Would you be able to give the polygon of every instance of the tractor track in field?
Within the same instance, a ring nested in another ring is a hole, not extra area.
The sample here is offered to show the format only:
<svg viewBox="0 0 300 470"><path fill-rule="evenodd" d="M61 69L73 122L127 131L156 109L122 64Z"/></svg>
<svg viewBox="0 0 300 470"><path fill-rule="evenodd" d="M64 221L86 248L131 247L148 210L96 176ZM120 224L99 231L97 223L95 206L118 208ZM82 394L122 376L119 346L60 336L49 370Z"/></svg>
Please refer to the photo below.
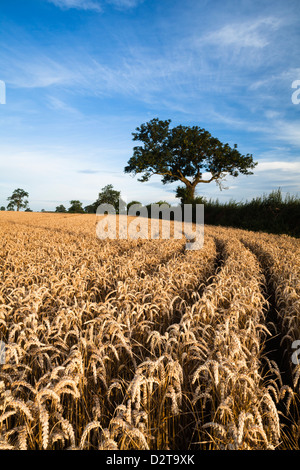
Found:
<svg viewBox="0 0 300 470"><path fill-rule="evenodd" d="M279 314L279 307L276 300L275 290L271 280L269 269L265 265L261 255L253 245L242 240L243 244L256 256L262 272L265 278L265 285L263 291L263 295L268 303L268 307L265 318L265 323L271 335L266 339L263 350L262 361L262 377L265 377L267 383L274 381L278 384L279 389L283 386L287 386L294 390L293 381L291 356L292 352L291 348L284 339L286 332L282 324L282 320ZM280 398L276 404L279 413L281 423L285 429L283 434L291 443L291 437L293 434L292 427L296 423L288 416L300 416L300 402L297 397L292 401L289 414L287 414L286 403ZM295 446L298 450L300 442L295 442Z"/></svg>
<svg viewBox="0 0 300 470"><path fill-rule="evenodd" d="M267 339L265 347L265 356L271 361L275 361L278 367L283 383L292 387L291 361L287 354L287 350L284 346L282 341L286 333L286 332L282 326L282 321L278 313L279 309L276 299L275 291L271 281L269 270L265 267L261 257L255 248L250 244L243 242L244 244L256 257L260 266L266 282L263 290L263 294L268 304L268 308L265 319L266 325L272 335Z"/></svg>

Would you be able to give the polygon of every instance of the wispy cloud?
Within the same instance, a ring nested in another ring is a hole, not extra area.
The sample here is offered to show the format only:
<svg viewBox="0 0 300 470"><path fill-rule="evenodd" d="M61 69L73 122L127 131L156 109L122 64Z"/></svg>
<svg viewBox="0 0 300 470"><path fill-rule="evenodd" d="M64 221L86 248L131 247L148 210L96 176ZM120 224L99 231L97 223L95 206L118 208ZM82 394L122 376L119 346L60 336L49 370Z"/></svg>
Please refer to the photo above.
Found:
<svg viewBox="0 0 300 470"><path fill-rule="evenodd" d="M282 22L279 18L269 16L267 17L260 18L253 20L249 20L237 23L228 24L218 30L207 35L206 40L208 42L222 47L227 46L232 46L239 49L244 48L255 48L260 49L266 47L270 42L270 33L279 28Z"/></svg>
<svg viewBox="0 0 300 470"><path fill-rule="evenodd" d="M7 85L7 105L1 108L0 122L2 127L1 154L6 156L0 177L16 187L23 184L36 189L36 198L53 199L53 186L56 198L94 198L100 187L110 182L132 199L156 200L159 187L162 192L159 199L174 195L172 185L163 188L159 178L143 185L123 174L123 168L131 155L133 146L131 133L135 127L155 116L172 119L172 124L201 125L225 142L237 143L242 153L250 152L259 164L253 177L228 180L230 191L220 193L216 185L198 189L214 197L232 197L238 200L277 186L281 176L289 188L300 179L298 166L294 163L299 158L300 139L299 106L292 105L292 82L299 79L299 17L296 10L296 0L283 2L276 0L270 4L269 0L218 1L144 0L42 0L38 2L29 2L23 17L6 1L7 19L1 30L0 63L4 64L0 77Z"/></svg>
<svg viewBox="0 0 300 470"><path fill-rule="evenodd" d="M85 10L89 10L101 12L102 8L100 4L96 1L92 0L46 0L49 2L62 9L72 9Z"/></svg>
<svg viewBox="0 0 300 470"><path fill-rule="evenodd" d="M298 161L274 160L276 161L260 161L255 170L256 184L260 184L264 190L273 189L277 187L281 187L284 192L292 190L292 191L299 192L300 190L300 185L296 182L300 180L300 162Z"/></svg>
<svg viewBox="0 0 300 470"><path fill-rule="evenodd" d="M274 73L270 74L265 78L254 81L250 86L250 90L256 90L262 88L269 88L275 86L279 86L283 84L288 84L290 89L293 81L300 78L300 67L291 67L287 70L284 70L279 73Z"/></svg>
<svg viewBox="0 0 300 470"><path fill-rule="evenodd" d="M102 170L100 170L84 169L83 170L79 170L77 171L78 173L89 174L94 174L102 172L100 171ZM103 170L101 171L103 172Z"/></svg>
<svg viewBox="0 0 300 470"><path fill-rule="evenodd" d="M120 174L119 172L111 170L112 169L106 170L108 169L81 169L76 171L78 172L76 173L80 173L90 175L96 174L109 173L110 175L113 174L115 175Z"/></svg>
<svg viewBox="0 0 300 470"><path fill-rule="evenodd" d="M300 177L300 162L298 161L289 162L287 161L260 161L255 171L256 172L279 170L282 172L291 173L291 175L297 173Z"/></svg>
<svg viewBox="0 0 300 470"><path fill-rule="evenodd" d="M46 88L55 85L65 85L73 81L78 75L73 69L58 59L44 53L34 44L26 44L25 47L21 47L17 50L13 47L1 53L2 60L6 63L5 74L7 83L15 87L32 89L35 88Z"/></svg>
<svg viewBox="0 0 300 470"><path fill-rule="evenodd" d="M120 9L126 9L135 7L144 2L144 0L106 0L106 2L115 6Z"/></svg>
<svg viewBox="0 0 300 470"><path fill-rule="evenodd" d="M49 108L55 111L60 111L65 112L71 114L75 116L81 117L82 115L79 110L72 106L68 104L64 101L54 96L49 96L47 100Z"/></svg>
<svg viewBox="0 0 300 470"><path fill-rule="evenodd" d="M104 4L110 4L118 9L123 10L133 8L144 2L144 0L103 0L100 2L97 0L47 0L47 1L64 10L72 9L83 10L89 10L98 12L102 12Z"/></svg>
<svg viewBox="0 0 300 470"><path fill-rule="evenodd" d="M282 120L277 121L274 129L275 133L274 138L287 142L295 147L300 148L300 123L299 119L292 121L280 121Z"/></svg>
<svg viewBox="0 0 300 470"><path fill-rule="evenodd" d="M40 88L61 87L65 90L79 91L87 96L109 96L116 93L125 96L134 96L136 99L150 101L156 93L164 93L164 97L178 95L179 88L190 81L190 76L193 72L188 63L183 59L178 57L166 56L162 53L156 56L148 53L141 47L135 47L125 53L121 50L116 52L113 58L106 61L99 57L88 53L83 58L81 54L75 54L66 47L61 51L54 51L42 52L35 43L29 43L17 50L14 48L0 53L0 57L6 65L5 80L11 86L28 89ZM52 99L50 106L62 109L65 105L58 100Z"/></svg>

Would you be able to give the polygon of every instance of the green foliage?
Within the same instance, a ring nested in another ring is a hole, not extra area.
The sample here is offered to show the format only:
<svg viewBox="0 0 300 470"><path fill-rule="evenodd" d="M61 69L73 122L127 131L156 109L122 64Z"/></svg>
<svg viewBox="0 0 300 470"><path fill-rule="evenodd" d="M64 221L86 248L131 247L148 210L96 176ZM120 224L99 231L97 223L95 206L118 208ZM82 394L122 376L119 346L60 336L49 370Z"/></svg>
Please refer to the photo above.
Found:
<svg viewBox="0 0 300 470"><path fill-rule="evenodd" d="M160 206L163 205L167 205L168 207L172 206L166 201L163 201L161 200L153 204L156 204Z"/></svg>
<svg viewBox="0 0 300 470"><path fill-rule="evenodd" d="M18 212L21 208L27 208L28 204L28 200L23 199L29 196L28 192L27 192L20 188L14 190L11 196L6 199L10 201L7 207L8 210L14 210L15 206Z"/></svg>
<svg viewBox="0 0 300 470"><path fill-rule="evenodd" d="M84 208L83 210L82 203L78 200L71 200L70 203L71 205L68 210L69 213L84 213Z"/></svg>
<svg viewBox="0 0 300 470"><path fill-rule="evenodd" d="M11 200L7 206L7 210L10 211L14 211L15 209L15 208L14 204Z"/></svg>
<svg viewBox="0 0 300 470"><path fill-rule="evenodd" d="M127 212L128 212L130 207L133 205L138 205L142 207L142 203L141 203L138 201L132 201L128 203L127 206Z"/></svg>
<svg viewBox="0 0 300 470"><path fill-rule="evenodd" d="M243 155L237 150L237 144L232 149L227 143L223 144L204 129L197 126L189 127L180 125L171 129L170 126L171 120L162 121L156 118L138 127L133 134L133 141L140 141L144 145L134 146L133 155L124 169L125 173L142 174L138 181L147 182L152 175L161 175L163 184L181 181L186 187L186 194L189 200L193 200L196 186L200 183L209 183L214 181L220 185L225 175L236 177L240 174L249 175L256 165L251 154ZM210 173L210 177L206 179L202 178L204 173Z"/></svg>
<svg viewBox="0 0 300 470"><path fill-rule="evenodd" d="M57 206L55 212L62 213L66 213L67 211L67 210L64 205L60 204L62 205Z"/></svg>
<svg viewBox="0 0 300 470"><path fill-rule="evenodd" d="M205 202L205 198L202 196L196 196L196 197L190 193L189 188L181 186L176 187L176 197L180 199L181 205L188 204L194 204L192 205L198 204L202 204Z"/></svg>
<svg viewBox="0 0 300 470"><path fill-rule="evenodd" d="M300 198L295 196L290 196L288 193L284 199L280 189L271 192L269 195L264 195L243 203L239 202L231 201L227 203L220 203L218 200L214 201L210 200L204 203L204 213L205 223L211 225L220 225L279 234L284 233L297 237L300 237Z"/></svg>
<svg viewBox="0 0 300 470"><path fill-rule="evenodd" d="M153 212L152 214L151 206L154 204L161 206L166 206L169 208L171 208L171 205L166 201L160 200L160 201L153 203L151 203L145 206L146 207L148 212L148 216L149 218L153 217ZM161 212L159 212L158 216L161 220L163 216ZM170 220L173 220L173 214L174 213L170 212Z"/></svg>
<svg viewBox="0 0 300 470"><path fill-rule="evenodd" d="M126 203L122 200L120 191L115 190L111 184L109 184L104 187L101 190L96 201L90 205L85 207L85 211L89 213L96 213L98 206L102 204L109 204L113 206L117 214L119 213L119 209L125 213L126 209Z"/></svg>
<svg viewBox="0 0 300 470"><path fill-rule="evenodd" d="M98 196L98 198L96 202L96 207L101 204L109 204L113 206L116 211L116 213L119 213L119 204L121 210L125 210L126 206L125 202L121 199L121 192L114 189L113 185L109 184L102 188L102 189Z"/></svg>
<svg viewBox="0 0 300 470"><path fill-rule="evenodd" d="M94 214L96 213L96 209L94 204L89 204L91 205L88 205L84 207L84 211L89 214Z"/></svg>
<svg viewBox="0 0 300 470"><path fill-rule="evenodd" d="M204 204L204 222L208 225L217 225L278 234L286 234L296 237L300 237L300 198L296 196L292 196L288 194L283 198L280 188L277 190L273 190L270 194L255 198L250 201L242 202L231 201L222 204L218 199L214 200L208 200L201 196L194 198L191 202L193 210L193 218L195 217L197 204ZM150 208L152 204L147 204L148 217L151 217ZM161 204L166 202L161 201L155 204ZM183 219L185 214L183 209Z"/></svg>
<svg viewBox="0 0 300 470"><path fill-rule="evenodd" d="M148 214L150 214L151 206L152 204L156 204L160 206L163 205L168 205L166 206L170 207L170 204L168 202L164 201L160 200L162 201L160 201L153 203L148 204L144 207L146 207L148 211Z"/></svg>

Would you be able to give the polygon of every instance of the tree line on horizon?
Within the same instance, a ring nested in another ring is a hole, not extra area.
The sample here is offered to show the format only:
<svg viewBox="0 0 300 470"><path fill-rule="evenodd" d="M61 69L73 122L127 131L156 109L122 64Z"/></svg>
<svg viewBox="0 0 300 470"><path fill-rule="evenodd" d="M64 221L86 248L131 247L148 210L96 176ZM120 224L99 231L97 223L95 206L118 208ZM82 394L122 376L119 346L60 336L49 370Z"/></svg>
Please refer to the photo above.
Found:
<svg viewBox="0 0 300 470"><path fill-rule="evenodd" d="M224 189L224 180L226 176L252 175L257 164L251 154L242 155L237 149L237 143L232 147L211 135L208 131L198 126L184 126L180 125L170 128L171 119L163 120L155 118L150 121L141 125L132 133L134 141L138 141L143 145L136 145L133 149L133 154L124 168L124 172L134 176L139 175L138 181L145 182L149 180L152 175L159 175L163 185L170 183L179 182L175 193L181 205L190 204L195 208L198 203L205 205L205 223L237 227L253 230L259 230L288 233L299 237L300 203L300 198L288 196L283 200L280 188L267 196L263 196L244 203L232 201L225 203L211 200L207 201L204 197L195 195L198 185L214 182L218 185L220 189ZM128 205L122 200L120 191L115 190L112 185L108 184L101 190L96 201L84 207L80 200L71 200L68 210L63 204L56 207L55 212L68 213L96 213L97 207L102 203L111 204L118 215L120 207L123 212L133 204L142 204L137 201L131 201ZM8 210L21 209L32 211L28 206L28 193L19 188L9 198ZM6 210L2 205L1 210ZM41 212L46 212L43 208Z"/></svg>
<svg viewBox="0 0 300 470"><path fill-rule="evenodd" d="M198 204L204 204L204 218L205 224L212 225L228 226L236 228L273 233L283 233L300 238L300 197L287 194L284 198L280 188L272 191L268 194L264 194L249 201L239 202L232 200L228 202L221 202L218 200L207 199L202 196L195 197L191 207L195 207ZM127 210L134 204L147 209L148 217L151 217L151 203L144 206L141 202L134 200L126 204L121 197L121 191L117 191L110 183L102 188L95 202L84 207L82 203L78 200L71 200L69 209L62 204L56 207L55 211L46 211L42 208L41 212L47 212L81 214L96 214L97 208L100 204L110 204L114 207L117 214L119 213L119 208ZM28 212L33 212L28 207L28 200L19 200L21 193L24 197L28 197L28 193L16 190L11 197L7 210L18 210L23 209ZM166 201L161 200L155 203L160 205L164 204L170 206L170 215L172 220L172 206ZM180 200L181 207L185 204L185 200L183 196ZM18 195L18 198L13 197L14 193ZM5 210L4 205L0 209Z"/></svg>
<svg viewBox="0 0 300 470"><path fill-rule="evenodd" d="M132 155L123 171L134 176L141 175L138 180L142 182L148 181L152 175L161 175L162 184L177 182L181 185L176 188L176 195L183 203L196 203L196 189L199 184L215 182L222 188L223 181L226 175L236 177L240 174L250 175L257 164L251 154L242 155L237 149L237 143L231 148L228 143L223 144L220 140L213 136L206 130L197 126L186 126L180 125L170 128L171 119L163 120L155 118L150 121L141 125L132 133L133 141L138 141L143 144L134 146ZM79 200L70 201L71 206L67 212L82 212L94 213L97 206L108 199L114 204L116 197L121 201L119 192L113 189L112 185L107 185L102 191L94 203L84 208ZM9 198L8 210L13 210L17 206L17 211L21 208L28 210L27 192L19 188ZM64 212L65 207L61 205L55 209L59 212ZM207 172L211 175L206 178Z"/></svg>

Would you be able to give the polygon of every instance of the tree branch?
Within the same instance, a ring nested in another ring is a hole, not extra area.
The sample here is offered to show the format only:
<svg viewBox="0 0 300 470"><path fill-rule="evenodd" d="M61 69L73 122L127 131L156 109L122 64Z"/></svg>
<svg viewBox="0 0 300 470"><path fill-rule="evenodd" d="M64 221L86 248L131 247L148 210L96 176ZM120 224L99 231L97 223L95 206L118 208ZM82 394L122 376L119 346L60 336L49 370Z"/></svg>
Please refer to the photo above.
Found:
<svg viewBox="0 0 300 470"><path fill-rule="evenodd" d="M212 176L209 180L205 180L201 179L197 182L199 183L209 183L213 181L214 180L218 179L221 175L222 174L221 172L219 173L214 176Z"/></svg>
<svg viewBox="0 0 300 470"><path fill-rule="evenodd" d="M177 170L180 176L180 178L178 178L179 180L183 182L187 185L191 184L191 182L185 177L184 176L180 170Z"/></svg>

